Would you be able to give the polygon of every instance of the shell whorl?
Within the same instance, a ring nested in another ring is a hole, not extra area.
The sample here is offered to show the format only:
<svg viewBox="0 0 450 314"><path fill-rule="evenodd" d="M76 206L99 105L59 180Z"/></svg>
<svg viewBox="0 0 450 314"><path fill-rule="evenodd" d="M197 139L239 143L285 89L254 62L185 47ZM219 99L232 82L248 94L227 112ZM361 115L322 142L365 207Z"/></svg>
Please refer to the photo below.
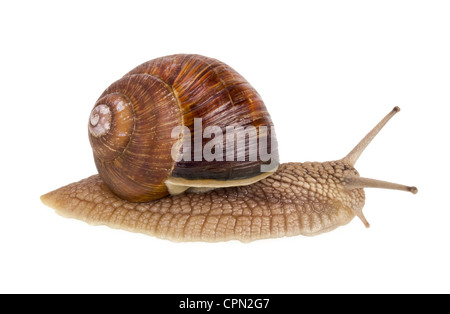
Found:
<svg viewBox="0 0 450 314"><path fill-rule="evenodd" d="M125 199L137 202L141 202L159 198L168 194L164 181L169 175L172 167L171 148L175 140L170 138L171 130L180 123L179 107L171 89L162 80L147 74L135 74L126 76L112 84L99 98L91 114L89 124L89 135L94 155L95 162L100 175L111 190L119 196Z"/></svg>
<svg viewBox="0 0 450 314"><path fill-rule="evenodd" d="M89 124L89 130L91 145L96 148L95 156L105 162L113 160L122 154L128 145L134 129L134 120L133 105L126 96L118 94L108 94L98 100L90 115Z"/></svg>
<svg viewBox="0 0 450 314"><path fill-rule="evenodd" d="M108 105L102 104L98 104L92 111L90 117L89 129L91 134L95 137L100 137L106 134L109 130L111 125L112 115L111 110Z"/></svg>

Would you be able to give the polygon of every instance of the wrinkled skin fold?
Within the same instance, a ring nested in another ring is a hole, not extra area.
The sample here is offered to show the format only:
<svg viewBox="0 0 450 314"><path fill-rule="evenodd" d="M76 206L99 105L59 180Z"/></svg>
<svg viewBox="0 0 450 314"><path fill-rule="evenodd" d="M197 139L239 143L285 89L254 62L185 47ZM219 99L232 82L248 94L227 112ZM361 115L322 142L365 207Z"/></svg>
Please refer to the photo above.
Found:
<svg viewBox="0 0 450 314"><path fill-rule="evenodd" d="M353 166L340 161L320 163L283 163L275 174L252 185L218 189L202 193L185 193L144 203L133 203L119 198L109 190L98 175L93 176L61 188L42 196L43 203L53 208L62 216L79 219L93 225L104 225L115 228L142 233L174 241L204 241L213 242L231 240L246 242L261 239L300 235L310 236L329 231L348 223L361 211L366 197L362 188L345 189L344 176L359 176Z"/></svg>

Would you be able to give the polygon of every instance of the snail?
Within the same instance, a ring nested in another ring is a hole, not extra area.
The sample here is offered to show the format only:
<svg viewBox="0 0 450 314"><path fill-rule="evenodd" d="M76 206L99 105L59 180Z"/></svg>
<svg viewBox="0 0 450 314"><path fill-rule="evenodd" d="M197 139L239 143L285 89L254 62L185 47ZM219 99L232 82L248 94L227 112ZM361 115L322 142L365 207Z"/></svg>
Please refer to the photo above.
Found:
<svg viewBox="0 0 450 314"><path fill-rule="evenodd" d="M382 128L400 110L397 106L388 114L342 159L328 162L279 163L276 137L270 116L259 94L245 79L229 66L217 60L199 55L178 54L155 59L142 64L108 87L96 102L89 119L89 137L98 174L41 196L42 202L53 208L61 215L82 220L94 225L103 225L151 235L175 241L210 241L238 240L245 242L260 239L299 235L311 236L330 231L349 222L356 216L369 228L362 211L365 201L364 189L369 187L401 190L417 193L416 187L361 177L354 166L363 151ZM222 136L229 127L236 132ZM241 134L241 147L234 145Z"/></svg>

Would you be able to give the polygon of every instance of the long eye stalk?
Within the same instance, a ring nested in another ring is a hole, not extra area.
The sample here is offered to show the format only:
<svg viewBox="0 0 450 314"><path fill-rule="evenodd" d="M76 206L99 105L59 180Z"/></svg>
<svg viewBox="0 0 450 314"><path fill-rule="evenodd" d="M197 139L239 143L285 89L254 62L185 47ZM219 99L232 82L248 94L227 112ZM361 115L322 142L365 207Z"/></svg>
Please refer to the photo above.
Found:
<svg viewBox="0 0 450 314"><path fill-rule="evenodd" d="M400 108L397 106L392 109L392 111L388 114L368 133L352 150L349 154L342 159L342 161L346 162L354 166L360 156L367 147L375 137L380 131L394 115L400 111Z"/></svg>
<svg viewBox="0 0 450 314"><path fill-rule="evenodd" d="M350 189L359 188L376 188L391 189L405 191L415 194L419 191L415 186L408 186L390 182L367 178L356 176L349 176L345 178L346 188ZM397 106L392 109L392 111L388 114L365 136L353 149L349 154L341 160L353 166L359 158L362 153L380 131L395 114L401 110Z"/></svg>

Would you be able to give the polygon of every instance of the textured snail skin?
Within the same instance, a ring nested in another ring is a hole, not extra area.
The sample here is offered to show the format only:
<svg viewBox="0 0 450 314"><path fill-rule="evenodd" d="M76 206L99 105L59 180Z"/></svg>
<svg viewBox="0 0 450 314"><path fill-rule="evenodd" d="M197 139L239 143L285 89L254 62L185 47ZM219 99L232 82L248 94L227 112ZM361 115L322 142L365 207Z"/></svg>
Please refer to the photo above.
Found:
<svg viewBox="0 0 450 314"><path fill-rule="evenodd" d="M365 198L364 190L360 188L346 189L344 177L359 176L357 172L352 166L341 161L321 163L315 162L282 164L273 175L251 185L217 189L203 193L185 193L144 203L134 203L121 199L111 192L98 175L71 184L42 196L41 200L47 205L54 208L61 215L82 220L94 225L103 225L147 234L172 241L203 241L214 242L234 239L246 242L261 239L300 235L314 235L331 230L348 223L357 215L361 217Z"/></svg>

